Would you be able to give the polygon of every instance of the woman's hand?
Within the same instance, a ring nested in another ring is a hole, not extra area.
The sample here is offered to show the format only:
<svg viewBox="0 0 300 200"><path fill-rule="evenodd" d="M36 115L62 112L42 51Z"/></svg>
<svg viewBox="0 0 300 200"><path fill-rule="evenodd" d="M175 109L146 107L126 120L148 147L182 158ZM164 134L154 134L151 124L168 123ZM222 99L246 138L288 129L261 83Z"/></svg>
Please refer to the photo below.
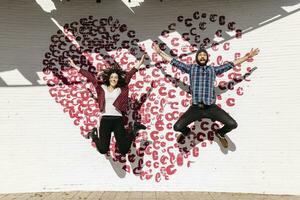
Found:
<svg viewBox="0 0 300 200"><path fill-rule="evenodd" d="M152 46L152 48L158 55L161 51L161 50L158 45L154 42Z"/></svg>
<svg viewBox="0 0 300 200"><path fill-rule="evenodd" d="M140 69L140 67L144 62L145 58L145 54L143 54L141 58L138 62L136 66L135 67L136 69Z"/></svg>
<svg viewBox="0 0 300 200"><path fill-rule="evenodd" d="M81 68L77 66L71 58L68 58L68 62L69 66L73 67L74 68L79 71L80 69Z"/></svg>

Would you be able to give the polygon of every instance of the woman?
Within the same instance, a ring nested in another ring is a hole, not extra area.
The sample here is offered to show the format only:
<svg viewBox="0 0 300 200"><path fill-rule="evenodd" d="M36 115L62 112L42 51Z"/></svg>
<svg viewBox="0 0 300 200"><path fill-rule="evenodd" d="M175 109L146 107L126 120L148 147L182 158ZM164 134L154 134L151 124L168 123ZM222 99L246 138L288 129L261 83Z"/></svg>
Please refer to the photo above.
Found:
<svg viewBox="0 0 300 200"><path fill-rule="evenodd" d="M135 133L133 132L126 134L123 118L123 114L128 110L128 100L129 90L128 85L133 75L137 72L144 61L146 55L143 55L141 59L134 68L133 68L128 72L122 70L119 66L115 66L104 70L101 75L102 77L102 81L98 81L98 79L91 73L86 70L82 69L75 64L72 59L69 58L69 65L77 70L91 82L94 86L98 97L97 99L102 118L101 116L99 131L99 139L93 130L89 135L92 139L96 146L98 151L102 154L106 154L109 150L111 134L113 132L116 139L116 143L119 151L123 156L129 151L131 144L135 137Z"/></svg>

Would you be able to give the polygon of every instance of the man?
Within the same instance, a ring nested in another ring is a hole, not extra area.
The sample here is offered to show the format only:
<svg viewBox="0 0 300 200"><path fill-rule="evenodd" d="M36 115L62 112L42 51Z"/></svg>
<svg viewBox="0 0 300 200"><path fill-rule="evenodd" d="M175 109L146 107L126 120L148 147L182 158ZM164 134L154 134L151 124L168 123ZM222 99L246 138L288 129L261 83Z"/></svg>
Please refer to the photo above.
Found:
<svg viewBox="0 0 300 200"><path fill-rule="evenodd" d="M231 69L236 65L238 65L255 56L259 53L259 48L251 49L251 51L244 56L235 60L232 62L228 62L220 66L215 66L215 67L207 65L208 59L208 52L204 49L199 49L196 54L196 64L188 65L177 60L168 55L159 48L157 44L153 44L153 48L156 53L162 57L165 61L169 62L183 72L189 74L191 91L192 95L192 104L189 108L178 120L174 125L174 130L182 133L177 137L177 142L181 143L184 139L191 131L187 126L191 123L199 120L202 118L208 118L214 121L219 121L225 125L215 133L224 148L228 148L228 143L224 135L237 127L237 123L230 115L220 108L215 104L216 98L214 86L214 82L217 75L221 74Z"/></svg>

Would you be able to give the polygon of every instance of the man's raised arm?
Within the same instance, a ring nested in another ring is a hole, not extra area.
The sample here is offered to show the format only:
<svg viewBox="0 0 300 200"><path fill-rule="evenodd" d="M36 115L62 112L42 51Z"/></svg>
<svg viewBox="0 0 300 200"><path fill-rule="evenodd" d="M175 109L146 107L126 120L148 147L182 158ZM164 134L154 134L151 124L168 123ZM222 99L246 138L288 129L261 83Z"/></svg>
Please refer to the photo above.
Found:
<svg viewBox="0 0 300 200"><path fill-rule="evenodd" d="M154 42L152 47L154 51L166 61L169 62L171 62L173 58L169 55L162 51L156 43L155 44Z"/></svg>
<svg viewBox="0 0 300 200"><path fill-rule="evenodd" d="M250 52L246 53L246 55L231 62L228 62L222 65L214 67L214 69L216 73L216 75L218 75L223 73L231 69L236 65L238 65L255 56L259 53L259 49L258 48L254 49L252 48Z"/></svg>
<svg viewBox="0 0 300 200"><path fill-rule="evenodd" d="M185 73L189 73L190 71L190 65L188 65L180 61L175 59L176 58L173 58L169 55L162 51L156 43L154 43L152 47L156 53L160 56L166 61L171 63L171 65L173 65L179 69L183 72Z"/></svg>
<svg viewBox="0 0 300 200"><path fill-rule="evenodd" d="M233 61L234 66L235 65L238 65L244 62L250 58L254 57L254 56L258 55L258 54L260 50L258 48L254 49L252 48L250 52L246 53L246 55Z"/></svg>

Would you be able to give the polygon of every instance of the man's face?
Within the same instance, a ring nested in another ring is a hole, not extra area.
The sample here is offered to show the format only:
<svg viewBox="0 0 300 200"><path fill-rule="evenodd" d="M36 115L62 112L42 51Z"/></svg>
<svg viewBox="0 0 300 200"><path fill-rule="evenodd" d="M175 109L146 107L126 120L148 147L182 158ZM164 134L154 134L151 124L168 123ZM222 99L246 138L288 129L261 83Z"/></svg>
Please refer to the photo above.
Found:
<svg viewBox="0 0 300 200"><path fill-rule="evenodd" d="M117 73L113 73L110 75L109 82L111 87L115 88L118 83L118 74Z"/></svg>
<svg viewBox="0 0 300 200"><path fill-rule="evenodd" d="M199 53L197 58L199 62L203 65L205 65L207 63L208 57L206 53L205 52L201 52Z"/></svg>

